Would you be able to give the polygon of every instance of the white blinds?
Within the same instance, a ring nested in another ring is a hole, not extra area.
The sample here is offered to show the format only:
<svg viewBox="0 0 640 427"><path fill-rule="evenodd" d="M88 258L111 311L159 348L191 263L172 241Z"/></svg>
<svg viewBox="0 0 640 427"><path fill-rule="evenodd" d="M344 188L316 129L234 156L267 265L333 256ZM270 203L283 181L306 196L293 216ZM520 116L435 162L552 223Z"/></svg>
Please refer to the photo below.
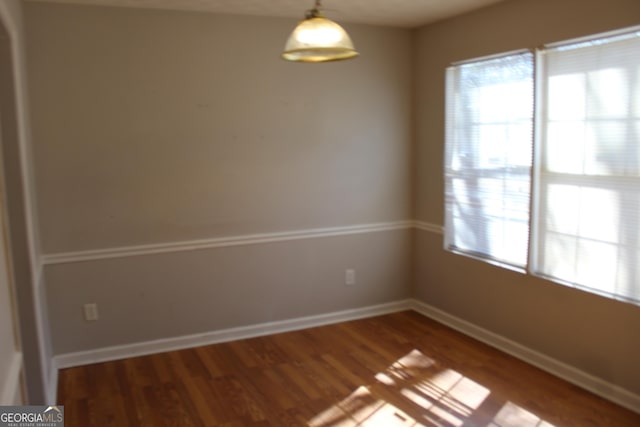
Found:
<svg viewBox="0 0 640 427"><path fill-rule="evenodd" d="M445 183L445 245L447 249L532 273L568 285L611 297L640 304L640 28L634 28L601 36L544 47L534 57L526 52L476 60L447 68ZM537 136L533 142L534 122ZM534 86L536 106L534 115Z"/></svg>
<svg viewBox="0 0 640 427"><path fill-rule="evenodd" d="M534 235L533 269L535 273L572 285L589 288L594 291L618 298L640 301L640 32L635 32L549 48L538 53L540 103L537 177L537 229Z"/></svg>
<svg viewBox="0 0 640 427"><path fill-rule="evenodd" d="M445 185L445 245L448 249L519 268L526 267L529 229L530 186L533 118L533 56L529 51L450 67L447 71Z"/></svg>

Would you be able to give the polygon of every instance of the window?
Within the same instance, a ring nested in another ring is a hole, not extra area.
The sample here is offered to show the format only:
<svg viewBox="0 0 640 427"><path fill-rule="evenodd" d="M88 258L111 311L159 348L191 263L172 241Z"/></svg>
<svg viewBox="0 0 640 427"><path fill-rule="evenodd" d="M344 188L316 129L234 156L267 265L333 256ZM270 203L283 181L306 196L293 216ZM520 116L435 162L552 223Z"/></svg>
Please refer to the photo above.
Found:
<svg viewBox="0 0 640 427"><path fill-rule="evenodd" d="M450 67L447 72L447 143L445 172L446 190L445 196L446 204L445 242L450 249L486 258L502 264L521 268L526 266L529 235L529 217L533 122L533 54L525 52Z"/></svg>
<svg viewBox="0 0 640 427"><path fill-rule="evenodd" d="M445 186L445 245L447 249L496 263L611 297L640 304L640 28L591 38L548 46L534 53L519 52L457 64L447 70Z"/></svg>

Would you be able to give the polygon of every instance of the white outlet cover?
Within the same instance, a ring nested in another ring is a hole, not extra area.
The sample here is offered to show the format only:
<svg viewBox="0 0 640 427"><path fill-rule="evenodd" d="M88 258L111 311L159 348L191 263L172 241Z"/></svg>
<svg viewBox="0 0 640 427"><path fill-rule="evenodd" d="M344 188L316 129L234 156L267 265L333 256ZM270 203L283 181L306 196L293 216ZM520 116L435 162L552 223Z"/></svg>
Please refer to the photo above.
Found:
<svg viewBox="0 0 640 427"><path fill-rule="evenodd" d="M356 281L356 274L355 269L348 269L346 270L345 271L345 285L355 285Z"/></svg>
<svg viewBox="0 0 640 427"><path fill-rule="evenodd" d="M98 315L97 304L94 303L84 304L84 316L86 321L94 321L98 320Z"/></svg>

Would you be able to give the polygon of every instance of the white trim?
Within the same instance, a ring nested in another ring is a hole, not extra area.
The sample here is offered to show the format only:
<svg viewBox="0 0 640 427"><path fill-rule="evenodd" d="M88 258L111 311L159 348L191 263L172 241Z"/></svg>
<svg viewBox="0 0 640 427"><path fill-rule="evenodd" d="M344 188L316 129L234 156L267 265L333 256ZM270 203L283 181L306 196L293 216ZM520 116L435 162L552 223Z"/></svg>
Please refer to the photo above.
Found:
<svg viewBox="0 0 640 427"><path fill-rule="evenodd" d="M454 329L541 369L640 414L640 396L608 382L476 325L415 299L409 299L384 304L323 314L241 327L132 344L102 348L94 350L57 355L53 358L48 397L55 404L57 381L57 370L65 368L188 348L297 330L407 310L412 310Z"/></svg>
<svg viewBox="0 0 640 427"><path fill-rule="evenodd" d="M23 363L22 353L17 351L13 355L2 390L2 394L0 398L0 405L14 405L15 396L20 394L21 379L21 375Z"/></svg>
<svg viewBox="0 0 640 427"><path fill-rule="evenodd" d="M58 404L57 399L58 375L58 370L51 355L52 349L50 346L46 346L44 335L44 332L41 333L39 337L41 352L43 354L41 361L42 376L45 382L44 385L44 394L45 404L50 405L54 405ZM44 286L43 265L40 261L39 266L40 273L38 279L38 286L36 290L40 303L42 300L42 294ZM42 310L38 310L37 314L37 318L42 331L48 330L44 321ZM49 351L45 352L45 347Z"/></svg>
<svg viewBox="0 0 640 427"><path fill-rule="evenodd" d="M14 92L17 147L19 152L20 172L22 184L23 207L25 217L26 241L31 273L31 286L33 290L33 297L32 301L35 315L35 331L38 342L38 349L43 382L48 380L47 376L44 370L48 363L48 352L49 348L45 347L44 335L47 330L42 313L41 283L42 267L38 249L36 228L37 216L34 204L34 177L31 165L31 153L28 147L31 138L28 114L28 93L25 60L24 36L19 20L23 19L21 1L15 1L15 16L10 11L11 6L4 1L0 1L0 18L7 30L10 41L13 72L13 81L11 86Z"/></svg>
<svg viewBox="0 0 640 427"><path fill-rule="evenodd" d="M448 68L453 68L479 62L502 58L510 56L514 56L520 54L529 53L533 53L532 49L523 48L506 52L492 54L484 56L463 60L452 62Z"/></svg>
<svg viewBox="0 0 640 427"><path fill-rule="evenodd" d="M267 335L303 329L352 320L376 316L411 309L411 300L402 300L378 305L329 313L239 327L203 333L109 347L73 353L62 354L54 357L54 365L56 369L72 367L157 353L177 350Z"/></svg>
<svg viewBox="0 0 640 427"><path fill-rule="evenodd" d="M34 179L30 159L30 152L27 147L31 136L28 115L28 95L26 71L23 67L26 61L25 40L20 25L13 20L7 4L3 0L0 4L0 16L9 34L13 69L13 81L16 127L22 185L24 214L26 218L25 226L27 237L28 252L32 263L32 274L35 274L33 263L38 264L38 247L35 227L37 223L36 212L33 201L34 191ZM16 5L18 12L17 19L23 20L22 2L17 0Z"/></svg>
<svg viewBox="0 0 640 427"><path fill-rule="evenodd" d="M603 32L561 41L548 43L543 46L543 49L556 49L556 48L574 44L587 43L595 41L600 39L604 39L619 36L623 36L628 34L637 33L634 35L640 35L640 25L637 25L604 32Z"/></svg>
<svg viewBox="0 0 640 427"><path fill-rule="evenodd" d="M49 374L48 383L45 390L45 404L53 406L58 404L57 399L58 377L58 369L55 365L55 360L52 358L48 360L50 366L49 370Z"/></svg>
<svg viewBox="0 0 640 427"><path fill-rule="evenodd" d="M40 366L44 389L43 391L45 400L49 397L46 393L48 393L50 386L49 382L51 375L51 347L47 345L46 335L49 331L47 319L45 319L45 313L49 314L46 308L46 302L43 297L44 285L43 267L38 259L33 292L34 311L36 332L38 342Z"/></svg>
<svg viewBox="0 0 640 427"><path fill-rule="evenodd" d="M420 221L414 221L414 226L416 229L428 232L439 234L444 234L444 227L441 225Z"/></svg>
<svg viewBox="0 0 640 427"><path fill-rule="evenodd" d="M601 397L616 403L640 414L640 396L614 384L608 382L520 344L516 342L459 318L418 300L412 300L412 309L415 311L506 353L526 362L573 384L588 390Z"/></svg>
<svg viewBox="0 0 640 427"><path fill-rule="evenodd" d="M112 248L42 255L42 263L45 265L70 263L95 260L147 255L163 253L198 250L234 246L259 244L279 242L322 237L329 237L394 230L408 229L413 226L413 221L398 221L391 222L322 228L233 236L187 241Z"/></svg>

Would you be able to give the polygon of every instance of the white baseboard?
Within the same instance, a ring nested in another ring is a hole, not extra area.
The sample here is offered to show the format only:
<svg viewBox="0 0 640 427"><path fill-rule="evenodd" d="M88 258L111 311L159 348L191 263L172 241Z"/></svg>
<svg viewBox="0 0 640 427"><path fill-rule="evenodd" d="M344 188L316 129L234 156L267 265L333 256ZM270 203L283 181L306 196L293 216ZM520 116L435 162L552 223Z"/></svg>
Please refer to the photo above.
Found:
<svg viewBox="0 0 640 427"><path fill-rule="evenodd" d="M417 312L475 339L513 356L582 388L586 389L603 398L618 404L640 414L640 396L625 389L566 364L478 326L417 300L412 300L412 309Z"/></svg>
<svg viewBox="0 0 640 427"><path fill-rule="evenodd" d="M2 387L2 393L0 397L0 405L12 405L16 404L15 399L20 393L21 374L23 365L22 352L15 352L12 357L11 360L5 381Z"/></svg>
<svg viewBox="0 0 640 427"><path fill-rule="evenodd" d="M49 400L54 403L56 399L57 379L58 369L188 348L297 330L407 310L413 310L443 324L552 374L640 414L640 396L629 391L522 345L415 299L410 299L390 303L323 314L203 333L118 346L107 347L94 350L58 355L54 357L49 388Z"/></svg>
<svg viewBox="0 0 640 427"><path fill-rule="evenodd" d="M132 357L201 346L297 330L396 312L411 309L412 300L403 300L395 302L372 306L329 313L284 320L190 335L110 347L74 353L62 354L54 357L54 370Z"/></svg>

